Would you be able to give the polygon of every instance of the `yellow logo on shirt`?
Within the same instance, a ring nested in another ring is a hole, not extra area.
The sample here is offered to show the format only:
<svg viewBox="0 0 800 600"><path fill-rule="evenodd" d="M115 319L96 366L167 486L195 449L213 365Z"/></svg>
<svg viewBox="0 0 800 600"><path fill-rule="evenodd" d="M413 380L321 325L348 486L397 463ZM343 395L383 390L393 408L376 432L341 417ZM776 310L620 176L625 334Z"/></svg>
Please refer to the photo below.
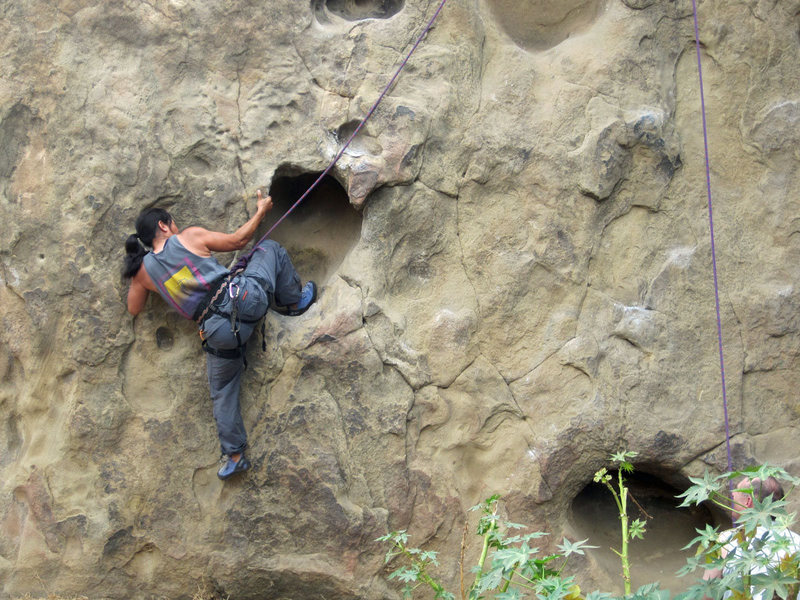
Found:
<svg viewBox="0 0 800 600"><path fill-rule="evenodd" d="M164 282L164 286L172 298L178 302L188 297L192 288L196 280L190 269L186 265Z"/></svg>

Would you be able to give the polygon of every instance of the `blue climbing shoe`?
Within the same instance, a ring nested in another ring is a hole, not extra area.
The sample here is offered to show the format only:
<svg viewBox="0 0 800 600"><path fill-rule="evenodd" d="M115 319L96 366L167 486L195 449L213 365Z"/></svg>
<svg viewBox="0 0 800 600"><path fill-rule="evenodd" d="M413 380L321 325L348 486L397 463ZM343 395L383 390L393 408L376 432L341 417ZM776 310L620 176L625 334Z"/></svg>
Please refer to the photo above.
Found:
<svg viewBox="0 0 800 600"><path fill-rule="evenodd" d="M308 281L302 289L301 293L301 297L294 309L290 308L289 309L286 314L289 316L297 316L301 315L308 310L308 308L317 300L317 285L312 281Z"/></svg>
<svg viewBox="0 0 800 600"><path fill-rule="evenodd" d="M239 461L235 462L229 457L223 466L219 470L217 474L220 479L224 480L237 473L243 472L249 469L251 465L243 454L240 457Z"/></svg>

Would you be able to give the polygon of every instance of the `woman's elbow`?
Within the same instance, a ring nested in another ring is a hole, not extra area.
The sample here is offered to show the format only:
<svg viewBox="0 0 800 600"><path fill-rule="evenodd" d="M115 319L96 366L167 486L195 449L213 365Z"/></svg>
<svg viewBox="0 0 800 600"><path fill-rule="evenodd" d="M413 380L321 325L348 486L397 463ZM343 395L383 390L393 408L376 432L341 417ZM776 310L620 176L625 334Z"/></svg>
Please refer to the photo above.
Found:
<svg viewBox="0 0 800 600"><path fill-rule="evenodd" d="M142 312L146 302L148 293L146 289L142 288L137 288L135 281L128 293L126 305L128 311L131 315L135 316Z"/></svg>
<svg viewBox="0 0 800 600"><path fill-rule="evenodd" d="M247 245L250 240L252 236L242 236L237 238L234 242L234 250L241 250Z"/></svg>

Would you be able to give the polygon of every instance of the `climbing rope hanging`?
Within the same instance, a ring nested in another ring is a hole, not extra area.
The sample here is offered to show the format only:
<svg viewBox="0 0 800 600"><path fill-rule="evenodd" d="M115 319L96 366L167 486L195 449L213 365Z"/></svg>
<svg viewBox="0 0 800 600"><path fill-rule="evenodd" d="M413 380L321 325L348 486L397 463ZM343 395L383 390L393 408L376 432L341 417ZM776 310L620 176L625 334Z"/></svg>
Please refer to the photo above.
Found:
<svg viewBox="0 0 800 600"><path fill-rule="evenodd" d="M710 164L708 142L708 133L704 95L704 90L701 59L701 51L699 37L698 18L696 0L692 0L694 23L695 42L698 68L705 160L707 197L711 253L715 298L718 346L725 430L727 461L727 471L733 471L730 441L730 431L725 377L723 345L719 293L719 287L716 260L710 169Z"/></svg>
<svg viewBox="0 0 800 600"><path fill-rule="evenodd" d="M414 52L431 29L435 21L447 1L441 0L440 4L422 32L393 75L377 99L331 162L312 184L288 210L275 222L246 255L245 259L249 259L255 251L259 243L267 239L274 229L283 222L323 179L336 164L363 126L372 115L387 94Z"/></svg>

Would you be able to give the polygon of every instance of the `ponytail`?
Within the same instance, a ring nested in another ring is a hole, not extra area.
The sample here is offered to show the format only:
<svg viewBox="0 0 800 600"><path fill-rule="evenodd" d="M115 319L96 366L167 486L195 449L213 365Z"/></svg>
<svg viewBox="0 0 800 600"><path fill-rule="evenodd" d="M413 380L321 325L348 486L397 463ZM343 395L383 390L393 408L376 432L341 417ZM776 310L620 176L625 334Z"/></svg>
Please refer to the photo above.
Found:
<svg viewBox="0 0 800 600"><path fill-rule="evenodd" d="M144 257L147 253L146 247L152 247L159 221L169 225L174 221L168 211L160 208L152 207L142 211L136 221L136 233L132 234L126 239L125 246L126 255L124 258L123 277L128 278L134 277L141 267Z"/></svg>
<svg viewBox="0 0 800 600"><path fill-rule="evenodd" d="M123 273L123 277L127 279L134 277L142 265L143 259L147 252L139 241L138 235L134 233L127 237L125 244L125 248L126 254L124 258Z"/></svg>

